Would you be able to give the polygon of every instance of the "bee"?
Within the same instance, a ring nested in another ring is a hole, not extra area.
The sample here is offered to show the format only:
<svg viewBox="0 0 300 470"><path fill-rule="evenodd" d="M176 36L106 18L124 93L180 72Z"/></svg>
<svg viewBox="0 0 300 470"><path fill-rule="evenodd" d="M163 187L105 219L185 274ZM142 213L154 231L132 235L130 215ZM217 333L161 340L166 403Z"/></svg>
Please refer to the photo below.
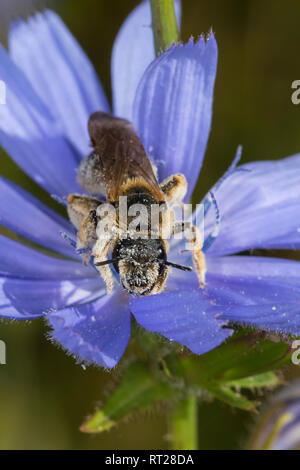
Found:
<svg viewBox="0 0 300 470"><path fill-rule="evenodd" d="M112 292L114 280L111 265L119 276L123 288L129 293L136 296L143 296L160 293L164 288L170 267L187 271L193 269L173 263L167 259L168 247L167 239L186 229L186 223L175 223L172 207L183 201L187 191L187 182L185 176L181 174L173 175L159 184L156 174L156 169L148 157L142 143L138 137L132 124L128 121L103 112L95 112L89 119L88 128L93 152L83 159L78 170L78 181L88 195L72 194L68 197L68 214L71 221L78 231L77 236L77 248L85 264L92 262L106 283L107 291ZM130 227L134 217L130 216L124 221L120 214L120 199L126 197L127 213L137 204L142 204L149 216L154 204L162 209L154 227L148 222L134 234ZM205 259L202 249L202 240L196 227L190 223L188 241L193 243L192 257L201 287L205 285ZM106 236L99 235L99 227L103 219L103 211L109 205L115 209L114 217L108 218Z"/></svg>

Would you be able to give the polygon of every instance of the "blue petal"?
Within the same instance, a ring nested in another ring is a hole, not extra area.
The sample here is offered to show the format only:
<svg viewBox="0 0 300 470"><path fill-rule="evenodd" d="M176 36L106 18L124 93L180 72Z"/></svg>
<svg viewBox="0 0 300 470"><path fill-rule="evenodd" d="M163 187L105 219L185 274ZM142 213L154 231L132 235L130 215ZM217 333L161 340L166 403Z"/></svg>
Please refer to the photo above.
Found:
<svg viewBox="0 0 300 470"><path fill-rule="evenodd" d="M196 183L201 168L211 126L213 94L217 63L217 45L215 39L212 34L206 44L202 37L195 45L191 39L188 44L172 47L160 56L149 66L139 84L134 105L134 117L133 121L144 144L146 150L158 167L160 180L178 172L184 173L189 184L188 199L191 194Z"/></svg>
<svg viewBox="0 0 300 470"><path fill-rule="evenodd" d="M1 235L0 236L0 275L19 278L40 279L78 279L94 277L99 278L93 269L86 267L79 262L64 260L48 256Z"/></svg>
<svg viewBox="0 0 300 470"><path fill-rule="evenodd" d="M231 256L229 257L217 258L207 257L207 288L215 290L216 294L216 302L222 305L241 304L256 304L261 305L268 303L275 305L274 302L283 303L295 302L300 301L300 262L288 260L273 258L250 256Z"/></svg>
<svg viewBox="0 0 300 470"><path fill-rule="evenodd" d="M207 258L208 266L206 295L215 305L221 307L222 318L263 329L300 335L300 262L280 259L238 256L220 258Z"/></svg>
<svg viewBox="0 0 300 470"><path fill-rule="evenodd" d="M300 154L292 157L276 161L266 161L250 163L242 166L224 181L215 194L218 202L221 216L221 229L217 239L208 252L213 255L221 255L235 253L255 248L300 249L300 222L299 218L300 210ZM213 210L206 219L205 224L206 235L212 230L214 222Z"/></svg>
<svg viewBox="0 0 300 470"><path fill-rule="evenodd" d="M80 190L76 182L76 171L79 161L79 156L70 146L58 131L52 117L36 95L28 81L19 68L16 67L1 45L0 48L0 76L6 85L6 105L0 106L0 143L21 168L39 184L51 193L61 196Z"/></svg>
<svg viewBox="0 0 300 470"><path fill-rule="evenodd" d="M62 310L49 315L48 320L53 329L51 333L51 337L60 344L70 353L75 356L80 360L88 363L92 363L109 368L113 368L118 362L125 350L129 340L130 334L130 315L127 296L119 290L112 295L106 295L95 302L80 306Z"/></svg>
<svg viewBox="0 0 300 470"><path fill-rule="evenodd" d="M86 268L77 262L62 260L44 255L0 235L0 317L14 319L33 319L44 315L54 310L63 308L67 306L89 301L102 295L105 291L102 280L90 268Z"/></svg>
<svg viewBox="0 0 300 470"><path fill-rule="evenodd" d="M85 302L94 297L101 294L99 287L101 288L101 281L96 277L92 278L72 279L21 279L18 277L12 277L0 276L0 317L14 319L22 319L26 320L40 317L58 309L61 309L67 306Z"/></svg>
<svg viewBox="0 0 300 470"><path fill-rule="evenodd" d="M53 11L47 11L43 14L37 14L29 19L27 23L23 21L16 22L11 29L9 37L10 54L14 61L23 71L41 100L51 112L57 121L59 127L62 132L82 154L87 154L89 150L89 139L87 129L88 118L95 110L109 111L107 100L92 65L82 49L59 17Z"/></svg>
<svg viewBox="0 0 300 470"><path fill-rule="evenodd" d="M67 256L76 257L74 250L63 240L60 234L63 231L72 236L72 228L69 222L18 186L0 177L0 192L1 196L0 215L0 224L17 233L45 247Z"/></svg>
<svg viewBox="0 0 300 470"><path fill-rule="evenodd" d="M266 449L271 450L295 450L299 449L300 443L300 383L299 379L284 387L269 400L268 404L261 417L252 439L251 449L256 450Z"/></svg>
<svg viewBox="0 0 300 470"><path fill-rule="evenodd" d="M132 299L131 302L132 311L139 324L150 331L159 333L171 340L186 346L193 352L197 354L202 354L216 347L232 334L231 330L222 328L227 323L218 319L218 310L207 301L200 289L187 291L181 290L176 291L143 298Z"/></svg>
<svg viewBox="0 0 300 470"><path fill-rule="evenodd" d="M208 256L206 258L207 265L206 286L201 292L208 303L221 315L220 319L253 326L257 328L273 331L300 335L300 262L281 259L251 256L229 256L220 258ZM170 273L167 283L166 291L175 292L199 292L198 281L195 273L183 273L176 271Z"/></svg>
<svg viewBox="0 0 300 470"><path fill-rule="evenodd" d="M280 431L276 436L275 440L272 439L273 442L271 450L299 450L300 442L300 408L299 391L299 387L298 390L294 390L295 396L293 400L281 407L281 414L279 419L276 423L277 425L280 418L283 418L283 416L290 417L290 419L282 428L277 430ZM294 384L299 386L299 382ZM274 432L274 427L270 430Z"/></svg>
<svg viewBox="0 0 300 470"><path fill-rule="evenodd" d="M115 114L128 119L132 122L133 105L135 93L139 82L145 70L155 57L153 34L151 24L152 22L150 4L150 0L145 0L131 12L123 24L115 40L113 49L111 69L112 77L113 101L113 109ZM181 12L181 1L176 1L175 5L178 24L180 24Z"/></svg>
<svg viewBox="0 0 300 470"><path fill-rule="evenodd" d="M228 320L241 323L247 325L251 325L259 329L272 331L278 333L286 333L298 336L300 335L300 301L294 302L279 304L278 302L274 302L274 306L267 304L240 306L235 305L224 311L222 318Z"/></svg>

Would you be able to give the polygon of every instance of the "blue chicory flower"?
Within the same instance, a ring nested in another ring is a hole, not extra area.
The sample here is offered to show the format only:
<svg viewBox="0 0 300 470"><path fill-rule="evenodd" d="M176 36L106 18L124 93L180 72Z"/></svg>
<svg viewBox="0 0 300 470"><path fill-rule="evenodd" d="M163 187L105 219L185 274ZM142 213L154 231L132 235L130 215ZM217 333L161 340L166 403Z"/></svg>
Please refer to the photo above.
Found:
<svg viewBox="0 0 300 470"><path fill-rule="evenodd" d="M2 318L32 319L44 316L52 328L51 337L77 358L110 368L115 367L126 348L130 335L131 313L142 327L184 345L198 355L217 347L233 333L226 325L229 320L263 329L294 334L300 334L300 262L235 254L255 248L299 249L300 245L300 154L280 161L262 161L240 166L237 171L231 170L209 196L217 199L222 222L218 238L206 246L207 284L205 290L199 289L195 273L171 272L164 293L143 298L132 298L119 286L109 296L100 277L91 267L84 267L73 249L60 237L63 231L66 237L75 238L73 228L69 222L12 182L0 178L0 219L2 224L19 235L69 259L63 259L42 253L2 236L0 243L0 314ZM109 104L89 60L56 13L47 11L30 18L27 23L20 20L12 26L9 38L9 53L0 48L0 78L7 83L7 104L0 107L0 144L29 176L50 193L62 198L70 193L81 192L76 180L76 170L80 161L89 151L88 145L87 122L91 113L97 110L109 111ZM191 195L200 171L211 127L213 92L217 65L217 44L212 32L207 41L202 38L172 47L155 59L151 26L150 4L146 1L137 7L125 21L115 41L112 57L113 112L132 121L148 153L158 167L160 180L174 173L183 172L187 178ZM208 204L205 221L206 239L211 241L215 223L214 207ZM181 255L178 240L170 244L170 260L192 263L189 254ZM177 15L180 16L180 5L177 1Z"/></svg>
<svg viewBox="0 0 300 470"><path fill-rule="evenodd" d="M256 450L300 450L300 380L298 379L282 389L280 392L275 395L269 403L267 403L263 410L254 434L251 440L251 449Z"/></svg>

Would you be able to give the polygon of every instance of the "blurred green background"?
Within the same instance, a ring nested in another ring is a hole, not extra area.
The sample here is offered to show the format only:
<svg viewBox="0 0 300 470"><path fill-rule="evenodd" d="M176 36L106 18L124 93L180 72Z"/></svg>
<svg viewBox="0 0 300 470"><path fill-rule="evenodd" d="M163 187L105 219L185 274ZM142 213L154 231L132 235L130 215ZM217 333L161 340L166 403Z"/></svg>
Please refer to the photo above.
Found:
<svg viewBox="0 0 300 470"><path fill-rule="evenodd" d="M213 126L203 171L199 180L195 202L203 195L228 166L232 159L238 144L244 145L243 161L279 158L300 152L300 108L291 103L291 83L300 77L300 64L297 47L300 42L300 1L293 0L183 0L183 16L182 37L186 40L191 34L197 36L213 27L219 46L219 65L215 94ZM46 327L40 319L34 322L0 323L0 338L7 343L7 365L0 366L0 449L166 449L167 421L163 408L133 419L107 434L91 437L80 433L78 428L85 416L93 410L96 404L104 400L114 374L91 368L84 370L46 339ZM100 76L106 92L110 97L110 54L114 38L124 18L138 2L134 0L60 0L46 3L58 12L89 55ZM199 411L199 449L237 449L243 447L255 419L243 412L232 411L224 405L215 403L201 405ZM0 0L0 38L5 42L9 20L19 15L25 15L36 7L41 8L46 1ZM55 203L37 186L4 154L0 153L1 173L37 195L45 202L58 209Z"/></svg>

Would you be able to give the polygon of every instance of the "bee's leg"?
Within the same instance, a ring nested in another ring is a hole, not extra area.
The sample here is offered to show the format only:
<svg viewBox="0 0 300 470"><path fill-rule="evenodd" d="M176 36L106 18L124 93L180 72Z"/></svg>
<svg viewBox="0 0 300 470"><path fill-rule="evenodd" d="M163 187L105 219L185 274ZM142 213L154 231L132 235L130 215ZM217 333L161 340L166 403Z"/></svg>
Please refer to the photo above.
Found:
<svg viewBox="0 0 300 470"><path fill-rule="evenodd" d="M90 261L92 249L97 240L97 234L96 232L98 220L96 210L91 210L87 216L83 220L77 235L77 250L82 258L84 264L88 266L89 260Z"/></svg>
<svg viewBox="0 0 300 470"><path fill-rule="evenodd" d="M104 238L99 238L95 244L93 250L94 259L94 263L101 276L105 282L107 290L107 293L111 293L113 290L113 276L112 271L109 265L99 266L96 264L107 260L108 258L107 256L112 240L115 239L115 234L112 232L110 237Z"/></svg>
<svg viewBox="0 0 300 470"><path fill-rule="evenodd" d="M77 249L80 253L83 261L86 266L89 263L91 255L91 250L97 238L96 234L97 220L97 216L96 212L97 208L102 202L97 199L92 197L74 194L71 194L68 198L68 213L70 220L77 229L78 230L77 239Z"/></svg>
<svg viewBox="0 0 300 470"><path fill-rule="evenodd" d="M177 174L171 176L163 181L160 185L160 187L166 198L167 202L173 204L180 203L184 198L187 192L187 182L185 176L182 174Z"/></svg>
<svg viewBox="0 0 300 470"><path fill-rule="evenodd" d="M158 277L154 287L151 292L151 295L156 295L154 294L162 293L164 289L168 277L169 271L169 270L168 266L165 266L165 268L162 272Z"/></svg>
<svg viewBox="0 0 300 470"><path fill-rule="evenodd" d="M206 263L205 256L202 250L203 246L203 240L200 233L199 229L193 224L189 222L183 223L179 222L174 224L173 235L177 233L184 233L185 237L191 246L191 247L188 251L192 252L193 263L195 267L201 288L205 288Z"/></svg>
<svg viewBox="0 0 300 470"><path fill-rule="evenodd" d="M151 292L151 294L156 294L161 293L164 289L168 277L169 271L169 270L168 266L165 266L165 268L158 277L154 287ZM165 240L163 240L164 248L165 248L165 252L168 253L169 249L169 245L167 241Z"/></svg>
<svg viewBox="0 0 300 470"><path fill-rule="evenodd" d="M97 208L103 201L99 201L98 199L88 196L77 194L71 194L68 198L67 205L67 209L69 218L72 224L79 230L83 221L86 217L92 210L96 210Z"/></svg>
<svg viewBox="0 0 300 470"><path fill-rule="evenodd" d="M192 231L191 235L188 239L189 243L191 243L195 246L192 249L192 257L193 261L197 274L199 282L201 288L205 287L206 265L205 255L202 250L203 246L203 241L201 237L198 229L193 225L192 227Z"/></svg>

